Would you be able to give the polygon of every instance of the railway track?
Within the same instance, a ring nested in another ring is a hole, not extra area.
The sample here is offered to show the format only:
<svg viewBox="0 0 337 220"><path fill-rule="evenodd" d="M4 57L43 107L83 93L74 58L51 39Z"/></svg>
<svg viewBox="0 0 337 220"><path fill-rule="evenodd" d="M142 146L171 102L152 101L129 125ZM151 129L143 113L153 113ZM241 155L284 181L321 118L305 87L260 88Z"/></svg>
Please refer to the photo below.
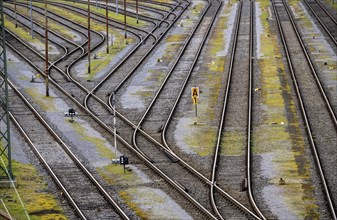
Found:
<svg viewBox="0 0 337 220"><path fill-rule="evenodd" d="M184 189L178 188L178 192L179 190L183 190ZM119 136L119 140L122 140L124 139L121 139ZM110 129L106 127L107 131L108 130ZM173 182L175 185L176 183ZM171 181L169 180L168 180L169 182ZM171 183L172 184L172 180ZM178 187L180 187L179 185ZM124 141L124 143L125 143L125 142Z"/></svg>
<svg viewBox="0 0 337 220"><path fill-rule="evenodd" d="M178 192L202 213L201 215L211 218L222 218L230 216L242 216L245 218L265 218L253 201L251 206L247 200L246 196L239 196L234 191L239 191L238 188L230 189L226 186L226 182L215 177L210 180L201 174L174 153L166 141L165 134L171 118L188 81L188 77L184 78L167 78L167 80L176 79L180 82L184 81L184 85L176 85L168 83L163 89L159 89L155 99L147 100L147 103L152 103L145 109L143 109L136 114L132 114L126 111L116 112L119 118L118 127L123 129L118 130L118 139L132 154L136 156L139 161L146 164L159 175L162 176L173 189ZM101 79L97 79L91 82L86 82L80 78L72 75L72 68L78 62L87 54L85 47L87 40L86 41L85 27L82 26L81 42L75 42L67 41L56 34L52 37L56 47L60 47L63 53L52 59L55 61L50 62L50 68L53 78L53 84L64 93L71 91L73 96L71 99L71 94L67 94L70 100L74 103L86 114L91 116L105 129L111 134L115 134L108 122L112 121L113 106L112 101L113 94L122 93L125 88L125 84L128 84L135 73L140 70L145 59L154 49L158 48L157 42L161 40L181 15L179 12L173 12L179 8L186 8L188 4L183 5L178 3L170 6L171 11L162 10L163 13L150 29L144 31L135 29L134 35L139 37L138 43L130 50L126 58L121 58L111 71ZM320 176L322 177L323 187L326 191L326 196L334 219L337 219L334 211L336 200L333 195L336 195L335 190L330 193L328 184L333 185L336 183L335 174L333 170L331 176L325 177L322 171L328 167L330 162L329 153L335 156L335 152L331 148L330 144L334 142L336 138L329 135L337 130L328 130L330 127L336 129L336 123L332 122L325 130L319 131L323 126L320 122L314 119L318 115L325 115L321 118L323 122L328 118L335 118L333 108L329 109L329 101L327 97L324 97L324 89L320 88L312 92L305 91L309 96L314 93L317 94L323 94L323 98L318 98L320 103L316 106L310 107L310 100L309 98L301 105L304 118L308 115L309 121L305 120L308 133L311 138L310 143L315 154L317 154L316 161L320 170L323 166ZM247 168L240 171L241 175L236 179L233 178L233 183L227 184L238 186L240 181L247 178L248 183L247 186L251 187L249 175L250 167L249 149L250 137L251 115L249 109L247 119L247 124L242 126L238 126L232 121L227 121L225 124L232 128L239 127L247 127L242 132L247 132L247 138L243 141L247 143L247 160L246 165L243 158L240 158L240 167L246 166ZM192 72L194 67L188 68L194 56L202 50L202 46L197 50L195 47L193 52L187 50L190 57L179 59L183 60L181 67L177 64L179 70L185 73L185 69ZM203 188L210 187L212 192L216 193L217 202L220 206L214 203L211 209L210 202L202 196L208 194L204 189L202 193L198 194L197 190ZM35 61L34 66L41 66L38 71L43 75L44 58L36 54L29 58ZM95 45L93 50L98 49L106 39L103 35L97 35L93 40ZM181 169L181 167L187 168L180 174L184 177L180 179L171 176L171 169ZM309 83L303 77L302 81L311 87L316 87L314 83L318 81L319 86L319 80L316 75ZM327 101L328 109L318 112L317 106L323 106L323 100ZM104 17L94 13L95 19L101 23L105 22ZM234 116L227 116L227 118L239 117L239 114L244 115L241 111L236 112L229 110ZM302 97L299 90L306 90L306 84L301 88L300 84L297 92L300 100ZM124 65L127 60L135 60L135 66ZM198 179L196 184L189 183L191 175ZM178 98L174 99L161 94L177 94ZM23 17L22 24L29 26L28 17ZM225 200L229 200L232 207L224 207L223 205ZM192 41L194 45L201 44L200 41L205 41L206 37L203 40L199 39ZM304 67L297 67L295 63L296 68L289 67L300 73ZM248 105L251 105L251 94L246 96ZM79 13L85 16L85 10L77 8L72 11L83 11ZM232 212L225 209L233 210L245 213L228 214ZM219 165L215 162L214 167L214 171L223 166ZM294 60L305 60L297 55L292 58ZM328 162L323 162L322 165L319 157L326 158ZM35 7L35 10L42 14L42 8ZM306 72L310 72L314 67L309 65ZM43 25L36 31L43 33ZM12 45L20 44L14 38ZM287 22L282 19L283 26L288 26ZM246 79L235 79L234 75L233 82L240 80L246 81ZM251 65L252 59L248 57L247 62ZM135 51L147 48L139 54ZM248 193L248 197L253 197L250 189ZM155 115L160 120L151 120ZM290 49L294 49L293 54L298 54L294 47ZM318 138L321 134L328 138ZM128 13L135 15L131 9ZM174 66L172 69L172 75L174 75ZM229 105L229 109L233 107L235 105ZM250 57L252 48L248 47L250 51ZM13 16L13 12L7 13ZM122 24L118 28L123 29ZM26 46L26 50L32 50ZM251 83L248 90L251 91ZM235 88L235 82L231 88ZM231 194L234 197L229 196L227 192ZM332 200L328 200L331 194ZM111 20L110 25L113 22L119 23ZM198 59L196 55L194 62ZM165 106L164 110L159 108ZM133 134L131 139L129 133ZM222 163L222 157L221 155L220 163ZM248 4L245 1L241 4ZM244 13L247 17L249 13ZM313 111L309 109L317 108ZM252 78L251 72L249 78ZM157 129L161 131L158 134ZM152 41L148 40L153 37ZM314 148L319 145L318 149ZM211 28L211 24L207 26ZM140 35L139 31L143 31ZM66 48L63 44L67 44ZM120 74L124 71L124 75ZM301 81L297 79L293 81ZM237 97L228 99L236 99ZM258 216L253 213L258 213ZM218 207L220 210L216 211Z"/></svg>
<svg viewBox="0 0 337 220"><path fill-rule="evenodd" d="M228 74L227 78L226 89L218 131L216 146L214 152L211 182L212 180L211 191L211 195L212 207L222 219L228 216L237 216L237 214L232 212L228 207L215 192L214 186L217 185L225 189L234 197L250 210L254 210L262 219L266 219L256 204L252 195L251 172L251 140L252 108L252 96L253 62L254 35L253 30L254 13L253 6L255 4L250 1L241 1L238 6L234 37ZM242 137L236 147L241 149L241 154L237 156L223 155L220 153L226 151L226 143L224 139L229 138L233 132L238 136Z"/></svg>
<svg viewBox="0 0 337 220"><path fill-rule="evenodd" d="M326 10L322 4L319 0L305 0L304 2L317 20L325 31L335 46L337 46L337 23L336 19L332 16L330 12Z"/></svg>
<svg viewBox="0 0 337 220"><path fill-rule="evenodd" d="M126 132L125 130L126 130L124 125L119 124L118 126L119 128L121 127L125 128L123 130L124 133L129 133L130 131L130 130L129 128ZM167 159L164 155L164 159L162 156L162 153L159 154L161 154L160 157L161 159L158 159L159 157L157 157L158 162L159 161L166 161ZM99 108L97 112L95 113L98 115L107 115L103 113L102 114L101 109L103 108ZM153 140L156 146L158 143L157 141L157 143L147 135L145 136L153 142ZM132 136L134 137L133 140L135 140L136 135ZM119 87L118 87L114 90L116 91ZM136 128L136 132L138 129L139 128ZM143 130L141 133L144 134ZM155 153L151 152L152 155ZM101 94L107 94L105 93L107 92L103 93ZM110 100L110 105L111 103L111 98ZM150 161L153 161L151 158ZM109 93L112 94L112 92ZM112 121L112 119L109 120ZM121 131L121 130L122 129L118 130ZM143 154L144 156L146 155L144 154ZM164 146L159 146L162 147ZM160 100L159 98L158 100ZM143 141L145 141L144 139ZM193 171L195 171L194 169ZM184 185L183 183L182 185ZM92 104L91 105L92 107ZM99 112L101 113L98 113ZM223 191L222 192L223 194Z"/></svg>
<svg viewBox="0 0 337 220"><path fill-rule="evenodd" d="M197 60L203 45L209 32L213 21L206 19L206 24L201 25L201 27L208 27L207 31L201 28L199 31L201 30L206 33L202 39L199 48L190 49L194 47L181 51L181 58L179 55L177 59L178 61L184 60L178 64L175 64L169 72L165 79L163 84L157 91L157 93L148 106L146 110L138 124L133 136L133 145L140 149L138 146L153 146L150 148L146 148L147 153L144 153L144 150L140 150L144 156L151 155L149 159L156 163L162 163L167 161L167 155L172 162L178 158L172 155L170 151L166 151L161 145L158 153L153 153L155 152L153 148L157 143L152 144L142 137L138 137L137 131L141 125L145 131L150 134L154 134L156 132L152 129L160 127L161 123L165 122L165 118L169 115L169 112L172 107L169 107L161 109L161 113L157 112L159 111L156 107L165 105L166 106L177 104L179 101L180 97L186 86L186 84L191 73ZM170 97L175 93L172 91L180 91L180 93L176 99L169 99L165 98L165 94L171 94ZM190 191L188 185L188 180L192 178L184 178L184 182L180 182L180 184ZM193 46L198 45L197 41L190 40L186 41ZM193 60L194 65L187 65L187 60ZM193 59L184 58L185 52L190 57L196 57ZM214 10L209 10L211 14L215 15L218 14ZM152 119L157 118L153 121L158 125L154 126L153 125ZM184 82L184 85L177 84L176 82ZM148 123L145 119L148 118L152 118ZM198 51L197 55L192 55L196 53L195 51L193 54L193 50ZM179 74L175 73L175 69L179 70ZM158 120L159 114L163 119ZM187 77L184 76L184 72L186 71ZM181 75L177 78L174 74ZM180 176L185 176L188 174L181 174ZM137 139L140 139L140 144L139 145ZM169 101L169 105L164 103ZM197 39L202 38L193 36ZM207 26L207 22L211 22L208 24ZM194 35L198 36L200 35L196 34ZM159 151L165 151L163 153ZM192 188L196 188L193 185ZM152 125L148 126L149 123ZM146 129L147 127L151 130ZM188 45L186 48L190 47Z"/></svg>
<svg viewBox="0 0 337 220"><path fill-rule="evenodd" d="M23 94L10 82L9 83L12 89L9 95L11 105L10 118L23 135L26 140L29 144L34 152L50 175L62 191L64 195L80 219L92 219L96 217L115 219L130 219L116 202L116 198L112 198L109 194L94 176L75 155L67 144L59 137L55 131L38 111L31 105L29 100L25 98ZM27 123L32 126L26 127ZM82 199L84 197L88 198L90 199Z"/></svg>
<svg viewBox="0 0 337 220"><path fill-rule="evenodd" d="M149 164L147 165L153 168L157 173L165 179L166 179L168 183L172 185L178 192L180 191L185 193L182 188L178 185L164 174L158 169L149 162L146 162ZM120 137L117 138L124 144L132 151L132 147ZM105 125L101 120L100 123L105 129L112 131L111 130L111 129ZM209 215L206 210L203 210L202 208L200 209L206 216ZM187 199L189 200L196 204L191 197ZM76 102L77 101L68 94L69 98L70 96L72 100ZM55 85L58 85L52 80L51 79L51 83ZM21 55L27 62L28 60L28 59L22 55ZM42 71L38 69L37 69L40 73L41 74L43 75ZM62 90L59 86L56 86L60 89L64 92L66 91ZM90 114L92 112L87 111L87 113L89 113ZM81 104L77 102L78 106L79 105ZM99 121L97 118L95 119ZM18 53L18 51L15 52ZM93 117L95 116L93 115L92 115ZM136 153L138 152L133 152ZM188 193L187 196L188 198ZM33 64L32 66L34 66ZM86 110L85 108L84 110Z"/></svg>
<svg viewBox="0 0 337 220"><path fill-rule="evenodd" d="M332 219L336 219L335 209L337 191L332 186L336 184L336 171L331 168L337 165L333 158L337 155L336 147L337 139L337 127L336 118L319 80L315 69L312 64L310 58L307 53L292 17L288 5L283 1L278 0L272 2L274 11L286 56L291 76L293 80L294 86L303 118L304 124L308 137L308 141L311 148L314 160L317 166L317 171L321 180L322 190Z"/></svg>

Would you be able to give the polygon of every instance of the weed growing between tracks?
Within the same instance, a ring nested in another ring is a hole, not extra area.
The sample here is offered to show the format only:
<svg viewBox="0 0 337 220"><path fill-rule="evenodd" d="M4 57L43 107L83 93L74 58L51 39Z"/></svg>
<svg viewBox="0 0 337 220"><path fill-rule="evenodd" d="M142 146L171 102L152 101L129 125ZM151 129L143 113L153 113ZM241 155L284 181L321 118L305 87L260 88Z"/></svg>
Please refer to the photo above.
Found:
<svg viewBox="0 0 337 220"><path fill-rule="evenodd" d="M6 15L5 17L6 21L5 22L6 28L11 31L14 35L18 36L20 39L34 47L38 50L41 51L45 49L45 47L44 40L35 34L33 39L30 34L30 30L24 27L20 27L20 24L16 29L15 26L14 21L11 19L6 19ZM57 54L59 53L57 49L52 45L51 45L47 48L49 48L49 54Z"/></svg>
<svg viewBox="0 0 337 220"><path fill-rule="evenodd" d="M259 154L262 158L262 176L267 179L268 185L264 187L263 191L268 205L274 214L284 217L284 213L289 213L288 217L303 218L317 218L318 216L316 203L311 182L310 164L305 152L305 147L304 142L299 125L299 121L294 102L291 98L290 87L278 45L276 34L272 36L268 20L269 14L265 9L269 7L270 2L262 0L258 4L262 11L260 18L263 28L258 33L260 40L263 44L259 49L260 55L258 55L260 72L261 90L257 91L261 93L261 119L260 124L254 127L253 140L254 154ZM286 181L286 185L279 186L278 182L281 177Z"/></svg>
<svg viewBox="0 0 337 220"><path fill-rule="evenodd" d="M84 74L84 76L87 80L91 80L93 79L99 74L106 69L109 65L120 52L128 46L125 42L124 36L122 35L120 31L109 31L109 36L113 35L114 37L114 44L113 46L109 45L109 54L106 53L106 47L102 47L97 53L96 51L97 59L94 59L94 53L92 54L91 59L91 73L89 74ZM134 39L129 37L127 40L128 45L132 44L134 41ZM86 70L88 67L88 65L86 61Z"/></svg>
<svg viewBox="0 0 337 220"><path fill-rule="evenodd" d="M57 204L57 200L54 198L52 194L49 194L46 185L46 183L41 176L38 175L36 170L33 165L29 164L23 164L13 160L12 162L13 168L13 172L15 176L17 183L17 188L20 196L31 219L32 220L38 220L57 219L61 220L63 219L67 219L62 213L62 208ZM13 218L18 219L26 219L24 211L15 193L14 189L10 188L0 188L0 194L8 209ZM2 210L5 211L2 206L1 207Z"/></svg>
<svg viewBox="0 0 337 220"><path fill-rule="evenodd" d="M56 2L60 3L74 7L77 7L86 10L88 9L88 7L87 3L78 3L80 2L74 3L70 1L63 1L55 0L52 2ZM140 19L137 25L137 19L132 17L127 16L127 24L130 25L138 27L145 27L146 23ZM124 14L120 13L119 12L117 16L114 11L109 10L108 14L108 18L117 20L121 22L124 22ZM104 17L106 16L106 12L105 8L99 8L99 6L97 10L95 5L91 5L90 7L90 11L94 13L96 13ZM105 7L105 3L101 6ZM98 6L100 5L99 3Z"/></svg>
<svg viewBox="0 0 337 220"><path fill-rule="evenodd" d="M70 30L68 30L61 25L60 25L56 22L50 19L48 21L48 28L51 29L57 33L71 40L76 37ZM45 18L39 14L35 13L33 13L33 20L39 24L43 26L45 25ZM17 5L17 13L21 15L23 15L27 17L30 17L29 10L23 6ZM5 4L5 6L11 8L13 11L14 9L14 5L12 4ZM17 25L20 26L20 24Z"/></svg>
<svg viewBox="0 0 337 220"><path fill-rule="evenodd" d="M30 30L24 27L21 27L19 24L17 28L15 28L15 23L11 20L7 19L7 16L3 16L5 17L5 24L6 28L16 35L21 39L26 42L28 42L35 45L38 45L39 48L43 48L44 47L44 43L42 43L42 39L39 39L41 38L35 36L33 39L30 34Z"/></svg>
<svg viewBox="0 0 337 220"><path fill-rule="evenodd" d="M108 159L115 158L115 154L112 151L111 147L108 146L109 143L105 139L101 137L97 137L96 135L98 135L96 131L94 131L85 124L84 122L82 125L80 120L76 120L74 123L68 122L69 124L76 133L82 137L82 140L87 141L93 144L97 149L100 154L101 157L108 158Z"/></svg>
<svg viewBox="0 0 337 220"><path fill-rule="evenodd" d="M48 96L50 97L46 97L44 93L38 90L40 89L38 88L30 87L32 88L26 88L26 91L30 97L33 97L36 104L37 103L40 107L40 108L47 112L54 112L56 111L56 107L52 104L54 99L54 97Z"/></svg>
<svg viewBox="0 0 337 220"><path fill-rule="evenodd" d="M211 54L211 56L204 56L203 61L199 69L199 73L195 77L197 86L198 82L202 82L203 86L199 88L202 92L199 99L198 108L198 118L193 117L194 115L194 107L191 100L190 108L187 114L185 114L185 118L180 119L176 127L175 138L179 142L184 142L178 145L186 146L190 149L186 151L192 151L196 153L200 156L208 156L212 154L216 139L217 129L215 119L218 103L221 102L220 92L220 88L223 83L224 68L231 34L232 24L230 24L233 7L223 7L222 12L219 13L219 17L215 25L214 30L211 34L208 46L206 50L205 54ZM201 10L197 4L195 9L199 11ZM193 124L195 120L199 121L197 125Z"/></svg>
<svg viewBox="0 0 337 220"><path fill-rule="evenodd" d="M331 96L337 95L337 90L336 86L337 82L337 65L336 61L337 57L336 54L326 39L326 38L321 36L322 34L314 20L310 16L303 2L291 1L290 4L296 18L297 23L300 30L302 34L304 42L305 42L310 52L310 54L318 68L322 73L320 77L324 83L322 84L327 84L329 89L333 95Z"/></svg>

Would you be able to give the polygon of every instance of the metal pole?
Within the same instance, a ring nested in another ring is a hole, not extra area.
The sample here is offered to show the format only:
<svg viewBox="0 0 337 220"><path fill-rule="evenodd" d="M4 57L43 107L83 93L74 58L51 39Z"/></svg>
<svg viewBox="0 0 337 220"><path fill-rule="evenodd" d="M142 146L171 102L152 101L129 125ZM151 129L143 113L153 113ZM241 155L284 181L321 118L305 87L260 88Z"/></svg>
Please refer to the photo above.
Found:
<svg viewBox="0 0 337 220"><path fill-rule="evenodd" d="M136 9L137 21L137 25L139 23L138 16L138 0L136 0Z"/></svg>
<svg viewBox="0 0 337 220"><path fill-rule="evenodd" d="M116 0L116 14L118 17L118 0Z"/></svg>
<svg viewBox="0 0 337 220"><path fill-rule="evenodd" d="M197 118L197 104L195 104L195 115Z"/></svg>
<svg viewBox="0 0 337 220"><path fill-rule="evenodd" d="M5 31L5 25L3 9L3 1L0 1L0 34L1 38L0 43L0 73L5 77L0 83L0 95L1 103L0 108L2 108L2 111L0 111L0 124L3 125L3 129L0 129L0 139L2 142L0 153L0 158L6 160L7 165L2 166L0 163L0 179L5 178L13 179L14 177L12 170L11 144L11 136L9 114L9 108L8 85L7 62L6 51L6 47L5 38L6 40Z"/></svg>
<svg viewBox="0 0 337 220"><path fill-rule="evenodd" d="M31 33L32 39L34 37L33 34L33 27L32 12L32 0L30 0L30 14L31 28Z"/></svg>
<svg viewBox="0 0 337 220"><path fill-rule="evenodd" d="M124 19L125 33L125 39L127 39L126 25L126 0L124 0Z"/></svg>
<svg viewBox="0 0 337 220"><path fill-rule="evenodd" d="M88 71L89 75L91 73L90 58L90 0L88 0Z"/></svg>
<svg viewBox="0 0 337 220"><path fill-rule="evenodd" d="M109 52L109 39L108 24L108 0L106 0L106 30L107 42L107 46L106 51L108 55Z"/></svg>
<svg viewBox="0 0 337 220"><path fill-rule="evenodd" d="M14 4L15 14L15 28L17 28L17 9L16 0L14 0Z"/></svg>
<svg viewBox="0 0 337 220"><path fill-rule="evenodd" d="M46 96L49 97L49 70L48 53L48 24L47 7L47 2L48 1L44 0L45 6L45 62L46 60L45 65L46 83Z"/></svg>
<svg viewBox="0 0 337 220"><path fill-rule="evenodd" d="M98 1L96 0L96 11L98 8Z"/></svg>
<svg viewBox="0 0 337 220"><path fill-rule="evenodd" d="M116 104L115 94L113 91L113 104L114 114L113 112L114 116L113 118L114 128L114 141L115 153L116 161L118 160L117 149L117 145L116 130L116 106L115 108Z"/></svg>

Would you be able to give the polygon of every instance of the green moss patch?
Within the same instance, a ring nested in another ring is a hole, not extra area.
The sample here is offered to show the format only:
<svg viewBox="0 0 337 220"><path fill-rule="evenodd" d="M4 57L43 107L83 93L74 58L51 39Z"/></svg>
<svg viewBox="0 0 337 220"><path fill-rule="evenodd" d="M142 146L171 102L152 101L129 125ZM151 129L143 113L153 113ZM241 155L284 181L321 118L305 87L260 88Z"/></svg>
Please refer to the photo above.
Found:
<svg viewBox="0 0 337 220"><path fill-rule="evenodd" d="M29 96L33 98L36 104L37 103L40 107L40 108L47 112L56 112L57 109L53 102L53 101L55 98L50 96L48 97L43 94L36 88L27 88L26 91L29 95Z"/></svg>
<svg viewBox="0 0 337 220"><path fill-rule="evenodd" d="M126 166L125 173L123 166L118 164L111 164L106 166L98 168L97 169L101 175L105 180L107 182L110 184L119 185L133 185L142 184L144 181L137 176L134 172L132 172L131 168L127 167Z"/></svg>
<svg viewBox="0 0 337 220"><path fill-rule="evenodd" d="M9 19L7 19L7 16L3 16L5 17L5 27L21 39L27 42L39 45L42 47L44 46L44 44L40 39L36 38L32 38L30 34L30 30L27 29L27 28L19 26L16 28L15 29L15 24L13 20Z"/></svg>
<svg viewBox="0 0 337 220"><path fill-rule="evenodd" d="M50 19L48 21L48 28L69 39L72 39L76 36L73 34L67 29L63 26L56 22ZM33 20L39 24L43 26L45 26L45 18L39 14L35 13L33 13ZM17 13L24 16L29 17L30 17L30 11L26 8L19 5L17 5ZM14 10L14 5L12 4L5 4L5 5L13 10ZM17 25L20 26L20 24Z"/></svg>
<svg viewBox="0 0 337 220"><path fill-rule="evenodd" d="M133 197L137 194L134 193L138 192L137 189L129 189L126 191L121 191L119 194L120 196L127 204L134 212L135 210L136 215L140 217L142 219L149 219L149 214L146 212L140 209L137 203L133 201Z"/></svg>
<svg viewBox="0 0 337 220"><path fill-rule="evenodd" d="M83 124L78 123L74 123L68 122L75 131L81 136L82 136L82 140L84 140L89 142L95 145L99 152L100 152L100 156L106 158L114 158L115 156L116 155L112 152L111 148L108 147L108 142L104 139L100 137L97 137L88 132L87 128L82 125Z"/></svg>
<svg viewBox="0 0 337 220"><path fill-rule="evenodd" d="M200 124L194 125L189 125L188 124L187 129L193 131L193 134L188 136L184 138L185 144L186 142L191 150L192 150L200 156L207 156L212 154L214 149L212 146L214 146L216 142L216 137L217 131L216 127L210 127L204 124L198 123Z"/></svg>
<svg viewBox="0 0 337 220"><path fill-rule="evenodd" d="M59 2L59 3L71 5L73 7L82 8L80 9L88 10L88 6L87 4L83 4L78 2L74 3L70 1L68 1L52 0L55 2ZM143 21L139 20L137 24L137 19L132 17L126 16L126 20L128 25L136 26L141 27L145 27L146 23ZM119 12L117 16L116 13L112 11L109 11L108 13L108 17L111 19L118 20L116 21L124 22L124 15L120 13ZM90 7L90 11L94 13L98 14L105 17L106 15L106 10L102 8L99 8L99 6L96 10L96 6L91 5ZM48 6L48 10L49 8L51 6ZM105 8L105 4L104 2L104 6Z"/></svg>
<svg viewBox="0 0 337 220"><path fill-rule="evenodd" d="M221 149L220 153L224 155L235 156L239 156L244 154L245 153L246 141L246 133L241 131L227 131L225 132L224 133L222 139L223 140L221 144Z"/></svg>
<svg viewBox="0 0 337 220"><path fill-rule="evenodd" d="M34 220L42 220L55 219L62 220L67 218L63 213L63 211L52 194L48 193L46 183L41 176L38 175L36 169L32 165L28 164L22 164L13 160L13 172L15 176L17 183L18 187L17 188L20 196L31 219ZM0 195L4 197L3 199L9 211L13 218L18 219L26 219L26 216L22 207L15 193L14 189L8 188L0 188ZM2 205L1 207L2 211L3 209Z"/></svg>
<svg viewBox="0 0 337 220"><path fill-rule="evenodd" d="M115 32L114 35L114 45L109 45L109 53L106 53L106 47L98 52L96 53L97 57L98 58L94 59L91 58L90 62L91 66L91 70L90 74L84 74L85 79L90 80L91 80L99 73L103 70L107 68L107 67L110 63L126 46L124 36L122 36L119 32ZM131 42L131 38L129 38L127 42ZM88 64L86 64L86 67L88 67ZM112 33L113 32L111 32L110 37Z"/></svg>

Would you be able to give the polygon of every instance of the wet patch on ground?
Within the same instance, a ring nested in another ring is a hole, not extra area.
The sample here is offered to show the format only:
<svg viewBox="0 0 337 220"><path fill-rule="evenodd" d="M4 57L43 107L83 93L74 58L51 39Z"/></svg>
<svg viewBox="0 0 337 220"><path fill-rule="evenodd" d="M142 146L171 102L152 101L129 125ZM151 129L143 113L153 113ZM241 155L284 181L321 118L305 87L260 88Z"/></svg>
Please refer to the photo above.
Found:
<svg viewBox="0 0 337 220"><path fill-rule="evenodd" d="M119 193L119 194L127 203L131 208L133 207L134 211L143 219L185 219L183 220L194 219L186 212L180 208L180 206L165 193L159 190L148 187L139 187L137 188L130 188L124 191Z"/></svg>

